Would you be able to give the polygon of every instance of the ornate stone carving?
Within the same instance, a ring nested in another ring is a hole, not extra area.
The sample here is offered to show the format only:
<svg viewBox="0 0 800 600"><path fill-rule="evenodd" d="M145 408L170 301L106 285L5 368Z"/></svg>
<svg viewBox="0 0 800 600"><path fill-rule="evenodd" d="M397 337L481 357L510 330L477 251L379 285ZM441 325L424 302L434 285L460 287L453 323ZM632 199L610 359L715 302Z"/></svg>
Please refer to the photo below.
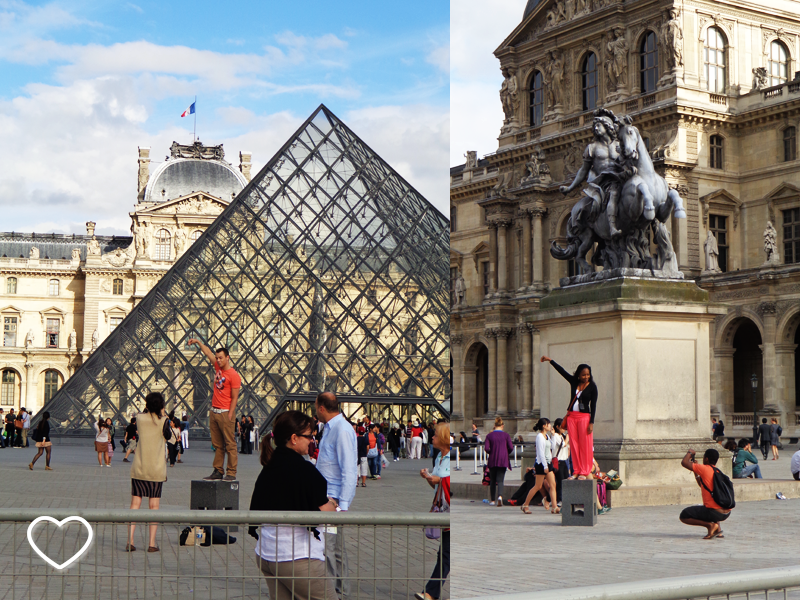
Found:
<svg viewBox="0 0 800 600"><path fill-rule="evenodd" d="M223 160L225 155L223 148L223 144L216 146L205 146L198 140L190 145L181 145L174 141L170 148L171 158L190 158L212 160Z"/></svg>
<svg viewBox="0 0 800 600"><path fill-rule="evenodd" d="M752 69L753 77L752 88L758 90L768 87L768 75L766 67L756 67Z"/></svg>
<svg viewBox="0 0 800 600"><path fill-rule="evenodd" d="M454 303L453 308L455 309L467 306L465 294L466 294L466 282L460 270L459 269L458 275L454 283Z"/></svg>
<svg viewBox="0 0 800 600"><path fill-rule="evenodd" d="M29 253L29 259L34 259L38 260L40 255L38 247L35 247L35 246L30 248Z"/></svg>
<svg viewBox="0 0 800 600"><path fill-rule="evenodd" d="M187 238L186 230L182 229L178 229L175 233L174 238L174 244L176 252L176 256L183 252Z"/></svg>
<svg viewBox="0 0 800 600"><path fill-rule="evenodd" d="M87 254L92 255L98 256L101 254L101 250L99 242L94 235L92 238L87 244Z"/></svg>
<svg viewBox="0 0 800 600"><path fill-rule="evenodd" d="M450 342L451 346L459 346L463 344L464 336L461 334L454 334L450 336Z"/></svg>
<svg viewBox="0 0 800 600"><path fill-rule="evenodd" d="M32 348L34 343L34 334L32 329L30 329L27 334L25 340L25 348L28 349Z"/></svg>
<svg viewBox="0 0 800 600"><path fill-rule="evenodd" d="M77 348L77 334L74 328L69 335L68 340L68 346L69 350L76 350Z"/></svg>
<svg viewBox="0 0 800 600"><path fill-rule="evenodd" d="M73 248L71 254L72 260L75 261L79 261L81 257L80 251L81 250L77 248Z"/></svg>
<svg viewBox="0 0 800 600"><path fill-rule="evenodd" d="M110 281L107 279L103 279L100 283L100 290L105 293L109 294L112 290L112 286Z"/></svg>
<svg viewBox="0 0 800 600"><path fill-rule="evenodd" d="M130 279L125 279L124 282L124 293L129 294L133 293L134 286L134 282Z"/></svg>
<svg viewBox="0 0 800 600"><path fill-rule="evenodd" d="M765 265L779 265L780 261L777 244L777 231L769 220L763 234L764 238L764 250L766 254L766 260Z"/></svg>
<svg viewBox="0 0 800 600"><path fill-rule="evenodd" d="M496 184L489 190L488 197L491 198L497 197L514 198L515 196L508 191L513 184L514 173L513 170L504 172L498 173L498 179Z"/></svg>
<svg viewBox="0 0 800 600"><path fill-rule="evenodd" d="M97 329L95 329L92 334L92 350L96 350L99 345L99 334Z"/></svg>
<svg viewBox="0 0 800 600"><path fill-rule="evenodd" d="M140 148L137 149L139 154L138 163L138 172L137 191L139 200L143 200L146 186L149 181L150 149L151 148Z"/></svg>
<svg viewBox="0 0 800 600"><path fill-rule="evenodd" d="M615 99L619 97L627 91L628 66L628 45L625 39L625 30L621 27L617 27L609 34L606 46L606 52L608 59L606 62L606 70L609 85L606 87L609 93L607 97Z"/></svg>
<svg viewBox="0 0 800 600"><path fill-rule="evenodd" d="M756 311L762 318L766 315L775 315L777 312L777 304L772 301L766 301L758 304Z"/></svg>
<svg viewBox="0 0 800 600"><path fill-rule="evenodd" d="M551 9L547 12L546 19L546 27L548 28L553 27L564 21L568 20L566 9L566 4L565 0L555 0Z"/></svg>
<svg viewBox="0 0 800 600"><path fill-rule="evenodd" d="M217 214L222 211L219 206L211 200L207 198L195 197L183 201L173 207L173 212L178 213L209 214Z"/></svg>
<svg viewBox="0 0 800 600"><path fill-rule="evenodd" d="M705 272L708 273L721 273L718 262L719 250L717 240L713 233L709 230L707 233L707 237L704 244L706 265Z"/></svg>
<svg viewBox="0 0 800 600"><path fill-rule="evenodd" d="M545 69L545 87L549 111L562 105L564 86L564 62L563 53L558 50L553 50L548 53L547 65Z"/></svg>
<svg viewBox="0 0 800 600"><path fill-rule="evenodd" d="M679 19L680 11L675 8L671 8L667 13L667 17L661 29L660 36L662 45L665 50L665 56L668 70L673 72L683 66L683 36L681 24Z"/></svg>
<svg viewBox="0 0 800 600"><path fill-rule="evenodd" d="M546 156L544 151L541 147L537 145L530 157L530 159L526 164L526 176L522 178L521 185L538 183L547 184L551 182L550 168L545 161Z"/></svg>
<svg viewBox="0 0 800 600"><path fill-rule="evenodd" d="M500 97L505 117L504 124L504 129L518 126L516 119L517 114L520 104L519 87L515 68L511 66L502 69L504 80L500 90Z"/></svg>
<svg viewBox="0 0 800 600"><path fill-rule="evenodd" d="M468 150L465 155L466 160L465 165L465 170L469 170L476 169L478 166L477 151L472 150Z"/></svg>
<svg viewBox="0 0 800 600"><path fill-rule="evenodd" d="M143 221L137 225L134 225L134 242L137 256L141 258L147 258L149 254L151 229L146 221Z"/></svg>
<svg viewBox="0 0 800 600"><path fill-rule="evenodd" d="M582 154L582 150L579 143L575 142L568 150L564 158L563 173L562 180L567 180L573 178L583 164Z"/></svg>
<svg viewBox="0 0 800 600"><path fill-rule="evenodd" d="M103 262L111 266L119 268L124 267L128 262L132 262L133 258L131 251L130 255L127 251L117 247L113 252L105 254L102 257ZM132 243L129 250L133 247Z"/></svg>
<svg viewBox="0 0 800 600"><path fill-rule="evenodd" d="M493 337L500 339L508 339L513 333L513 329L509 328L499 327L491 329Z"/></svg>

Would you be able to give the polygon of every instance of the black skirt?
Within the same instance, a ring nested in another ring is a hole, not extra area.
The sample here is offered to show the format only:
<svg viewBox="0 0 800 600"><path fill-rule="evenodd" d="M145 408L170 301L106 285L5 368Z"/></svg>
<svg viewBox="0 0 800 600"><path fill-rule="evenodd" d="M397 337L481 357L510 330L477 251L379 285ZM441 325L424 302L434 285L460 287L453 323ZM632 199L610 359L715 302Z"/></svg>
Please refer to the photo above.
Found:
<svg viewBox="0 0 800 600"><path fill-rule="evenodd" d="M144 481L136 479L131 479L132 489L131 495L136 497L161 498L163 482Z"/></svg>

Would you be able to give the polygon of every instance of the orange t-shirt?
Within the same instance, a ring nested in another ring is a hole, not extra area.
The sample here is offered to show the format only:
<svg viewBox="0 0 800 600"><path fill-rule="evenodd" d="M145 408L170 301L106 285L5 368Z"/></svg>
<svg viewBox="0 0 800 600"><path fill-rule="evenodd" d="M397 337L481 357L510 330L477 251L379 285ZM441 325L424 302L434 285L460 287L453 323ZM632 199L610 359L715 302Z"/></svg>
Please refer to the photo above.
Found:
<svg viewBox="0 0 800 600"><path fill-rule="evenodd" d="M376 447L377 442L376 437L374 434L370 433L368 437L369 444L369 448L371 449Z"/></svg>
<svg viewBox="0 0 800 600"><path fill-rule="evenodd" d="M232 402L232 389L241 389L241 378L233 368L223 371L215 364L215 372L214 387L212 401L212 407L225 410L229 410Z"/></svg>
<svg viewBox="0 0 800 600"><path fill-rule="evenodd" d="M721 512L728 512L720 507L714 500L711 493L706 489L706 485L709 490L713 490L713 482L714 470L712 466L700 464L693 464L692 469L695 474L700 476L705 486L700 485L704 506Z"/></svg>

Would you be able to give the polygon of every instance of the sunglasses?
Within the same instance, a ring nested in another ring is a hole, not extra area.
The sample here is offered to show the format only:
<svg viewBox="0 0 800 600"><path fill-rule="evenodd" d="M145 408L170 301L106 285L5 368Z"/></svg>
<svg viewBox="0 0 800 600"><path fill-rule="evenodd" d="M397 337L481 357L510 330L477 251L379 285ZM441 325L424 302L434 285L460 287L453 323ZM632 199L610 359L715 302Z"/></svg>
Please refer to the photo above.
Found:
<svg viewBox="0 0 800 600"><path fill-rule="evenodd" d="M311 440L315 439L314 438L314 436L309 434L295 434L299 437L301 437Z"/></svg>

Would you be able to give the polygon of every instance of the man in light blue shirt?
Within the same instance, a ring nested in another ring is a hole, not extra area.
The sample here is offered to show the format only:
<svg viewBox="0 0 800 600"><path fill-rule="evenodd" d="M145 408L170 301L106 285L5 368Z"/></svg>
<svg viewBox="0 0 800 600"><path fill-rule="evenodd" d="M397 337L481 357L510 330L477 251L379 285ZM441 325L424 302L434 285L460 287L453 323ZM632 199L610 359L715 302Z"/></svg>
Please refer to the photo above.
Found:
<svg viewBox="0 0 800 600"><path fill-rule="evenodd" d="M325 424L317 458L316 467L327 481L327 495L338 502L339 510L347 511L354 497L357 480L357 470L358 460L356 436L352 426L339 411L338 400L333 392L323 392L317 396L315 406L317 417ZM350 584L343 532L338 529L335 535L328 534L325 546L326 561L328 570L336 578L335 589L340 597L349 596Z"/></svg>

